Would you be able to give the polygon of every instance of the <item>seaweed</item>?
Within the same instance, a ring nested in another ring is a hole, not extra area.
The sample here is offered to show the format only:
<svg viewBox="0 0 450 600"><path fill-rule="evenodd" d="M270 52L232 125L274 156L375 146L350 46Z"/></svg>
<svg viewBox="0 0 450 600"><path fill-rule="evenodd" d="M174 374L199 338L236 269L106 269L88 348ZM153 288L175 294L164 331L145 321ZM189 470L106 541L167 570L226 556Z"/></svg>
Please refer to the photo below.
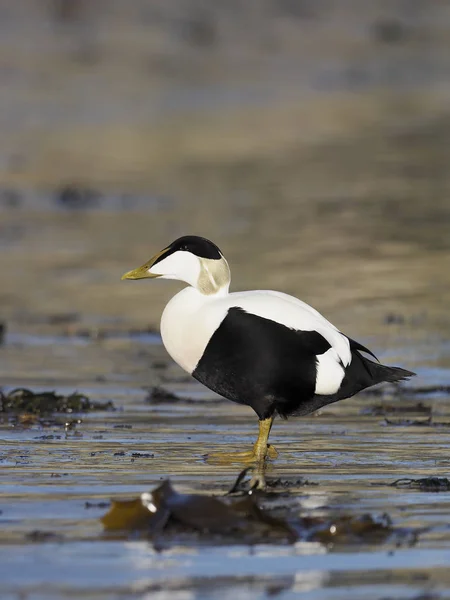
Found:
<svg viewBox="0 0 450 600"><path fill-rule="evenodd" d="M141 536L152 541L155 547L162 548L171 542L178 543L183 539L188 543L201 540L215 543L294 543L298 540L317 542L326 545L357 543L382 543L392 539L398 544L405 539L409 544L417 541L417 533L410 529L406 530L394 529L390 516L386 512L380 515L364 514L343 514L312 516L293 516L289 519L272 515L269 508L261 508L260 503L270 496L259 491L254 491L232 498L225 498L196 494L183 494L176 491L169 480L165 480L161 485L137 498L121 501L113 500L109 510L101 519L106 534L114 537ZM248 470L246 469L239 475L237 483L241 481Z"/></svg>
<svg viewBox="0 0 450 600"><path fill-rule="evenodd" d="M96 509L103 508L101 509L110 507L110 502L101 501L97 502L92 502L86 501L83 508L88 509L94 508Z"/></svg>
<svg viewBox="0 0 450 600"><path fill-rule="evenodd" d="M132 452L131 456L134 458L154 458L154 454L152 453L148 453Z"/></svg>
<svg viewBox="0 0 450 600"><path fill-rule="evenodd" d="M303 477L286 479L277 478L267 479L264 477L266 493L269 493L269 489L273 490L282 488L282 489L287 490L291 488L310 486L315 486L320 485L315 482L311 482ZM250 487L246 489L243 484L245 479L249 472L253 472L255 467L249 466L242 470L237 477L233 485L227 493L226 495L241 494L252 494L256 492L257 488L256 482L252 479L250 482Z"/></svg>
<svg viewBox="0 0 450 600"><path fill-rule="evenodd" d="M52 543L56 542L60 542L63 540L63 536L59 534L49 531L38 530L34 530L25 534L25 540L36 543L50 542Z"/></svg>
<svg viewBox="0 0 450 600"><path fill-rule="evenodd" d="M300 526L304 533L306 541L318 541L325 544L338 543L381 542L386 540L393 532L392 521L387 513L384 513L380 516L372 516L371 514L353 515L339 515L330 518L318 517L303 517L300 521Z"/></svg>
<svg viewBox="0 0 450 600"><path fill-rule="evenodd" d="M430 476L430 477L416 479L412 478L401 478L387 485L393 487L411 489L429 492L433 492L450 491L450 480L445 477Z"/></svg>
<svg viewBox="0 0 450 600"><path fill-rule="evenodd" d="M269 515L258 506L254 497L248 495L229 504L217 498L198 494L181 494L174 489L169 480L165 480L162 484L149 493L142 494L139 498L123 501L113 501L109 512L101 518L106 532L134 532L139 531L152 538L162 533L187 531L198 534L230 536L249 543L253 543L275 539L279 542L283 540L289 543L295 542L298 537L297 532L287 522Z"/></svg>
<svg viewBox="0 0 450 600"><path fill-rule="evenodd" d="M17 388L6 394L0 390L0 413L9 413L31 415L44 415L54 413L78 413L94 411L109 411L116 409L111 401L101 402L91 401L86 395L75 392L67 396L58 394L54 391L34 392L25 388ZM76 422L72 421L65 424L68 430L73 428L78 423L78 419Z"/></svg>
<svg viewBox="0 0 450 600"><path fill-rule="evenodd" d="M303 477L300 477L295 479L283 479L279 478L273 479L266 479L266 485L268 488L277 489L281 488L285 489L301 487L312 486L316 486L320 485L316 482L312 482Z"/></svg>
<svg viewBox="0 0 450 600"><path fill-rule="evenodd" d="M189 397L181 397L161 386L153 386L145 389L147 389L148 393L144 401L152 404L173 403L198 404L216 403L220 402L222 398L201 399L197 399ZM225 403L227 400L222 399Z"/></svg>
<svg viewBox="0 0 450 600"><path fill-rule="evenodd" d="M154 386L148 389L148 394L144 401L154 403L175 402L180 402L182 399L177 395L162 387L158 386Z"/></svg>
<svg viewBox="0 0 450 600"><path fill-rule="evenodd" d="M384 424L392 426L428 426L432 425L432 420L431 415L425 419L404 419L392 420L386 417L384 419Z"/></svg>
<svg viewBox="0 0 450 600"><path fill-rule="evenodd" d="M418 420L409 419L390 420L386 416L384 420L386 425L403 427L410 426L420 426L437 427L435 428L444 427L450 427L450 422L443 422L433 421L432 416L427 417L429 418L423 419L416 419Z"/></svg>

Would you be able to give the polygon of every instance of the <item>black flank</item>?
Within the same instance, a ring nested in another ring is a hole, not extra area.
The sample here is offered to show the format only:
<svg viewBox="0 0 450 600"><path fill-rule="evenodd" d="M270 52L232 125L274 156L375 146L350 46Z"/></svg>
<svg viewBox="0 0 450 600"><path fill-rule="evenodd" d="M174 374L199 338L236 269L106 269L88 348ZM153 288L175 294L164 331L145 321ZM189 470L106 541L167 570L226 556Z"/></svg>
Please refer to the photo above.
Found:
<svg viewBox="0 0 450 600"><path fill-rule="evenodd" d="M373 362L360 353L365 352L373 356L372 352L353 340L349 339L352 357L339 390L335 395L315 395L317 356L323 354L331 347L328 341L316 331L296 331L274 321L245 312L242 308L233 307L212 336L196 368L192 374L196 379L217 393L235 402L251 406L261 420L277 413L283 417L308 414L323 406L352 396L361 390L379 383L401 381L416 374L397 367L389 367Z"/></svg>
<svg viewBox="0 0 450 600"><path fill-rule="evenodd" d="M316 331L296 331L274 321L251 314L238 307L233 307L228 311L227 315L211 338L193 374L195 378L217 393L235 402L251 406L261 420L277 412L283 417L292 413L304 402L313 397L315 388L316 374L316 356L325 353L331 346L328 341Z"/></svg>

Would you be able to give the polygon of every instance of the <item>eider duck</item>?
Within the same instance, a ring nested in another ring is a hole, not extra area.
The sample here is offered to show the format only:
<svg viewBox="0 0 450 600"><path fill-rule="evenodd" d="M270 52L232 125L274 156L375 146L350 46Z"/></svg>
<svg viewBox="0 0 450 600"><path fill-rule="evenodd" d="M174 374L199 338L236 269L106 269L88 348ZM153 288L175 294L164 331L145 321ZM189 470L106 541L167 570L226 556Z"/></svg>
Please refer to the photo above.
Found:
<svg viewBox="0 0 450 600"><path fill-rule="evenodd" d="M277 291L261 290L229 293L230 271L227 261L217 246L206 238L195 236L185 236L176 240L140 267L123 275L122 279L135 280L149 278L176 279L189 285L174 296L165 307L161 321L161 334L164 345L173 360L196 379L218 394L237 403L250 406L257 414L259 421L259 436L251 452L225 454L227 459L257 463L261 467L268 456L276 456L276 451L267 443L274 416L306 415L326 405L352 396L364 389L382 382L396 382L414 376L412 372L401 368L385 366L368 359L364 354L368 354L377 360L371 351L341 332L315 309L295 297Z"/></svg>

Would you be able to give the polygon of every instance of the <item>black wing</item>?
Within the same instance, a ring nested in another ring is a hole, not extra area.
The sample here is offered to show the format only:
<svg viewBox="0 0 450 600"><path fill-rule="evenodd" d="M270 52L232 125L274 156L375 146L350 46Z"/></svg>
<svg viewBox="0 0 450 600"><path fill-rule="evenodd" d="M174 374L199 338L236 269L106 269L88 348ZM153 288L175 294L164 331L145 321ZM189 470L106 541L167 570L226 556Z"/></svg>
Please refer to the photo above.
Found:
<svg viewBox="0 0 450 600"><path fill-rule="evenodd" d="M379 360L374 353L364 346L358 342L346 336L349 341L351 351L361 351L366 353L370 355L374 358L379 362Z"/></svg>
<svg viewBox="0 0 450 600"><path fill-rule="evenodd" d="M227 315L212 336L196 368L192 374L197 379L212 390L233 401L251 406L260 418L266 418L276 411L283 415L290 414L303 402L314 396L317 368L317 356L327 351L332 346L318 331L298 331L271 320L249 313L238 307L234 307L228 310Z"/></svg>

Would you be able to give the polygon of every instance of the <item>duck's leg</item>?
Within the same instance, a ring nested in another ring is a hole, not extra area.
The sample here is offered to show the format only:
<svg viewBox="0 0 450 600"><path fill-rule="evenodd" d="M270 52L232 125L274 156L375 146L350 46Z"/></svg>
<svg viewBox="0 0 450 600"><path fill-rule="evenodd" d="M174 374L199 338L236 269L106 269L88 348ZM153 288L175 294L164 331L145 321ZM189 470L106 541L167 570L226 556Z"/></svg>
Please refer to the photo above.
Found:
<svg viewBox="0 0 450 600"><path fill-rule="evenodd" d="M259 421L259 433L258 438L251 450L242 452L216 452L208 454L207 460L212 464L227 464L236 462L239 463L263 465L267 458L276 458L278 453L274 447L268 444L268 439L274 418L273 416Z"/></svg>

